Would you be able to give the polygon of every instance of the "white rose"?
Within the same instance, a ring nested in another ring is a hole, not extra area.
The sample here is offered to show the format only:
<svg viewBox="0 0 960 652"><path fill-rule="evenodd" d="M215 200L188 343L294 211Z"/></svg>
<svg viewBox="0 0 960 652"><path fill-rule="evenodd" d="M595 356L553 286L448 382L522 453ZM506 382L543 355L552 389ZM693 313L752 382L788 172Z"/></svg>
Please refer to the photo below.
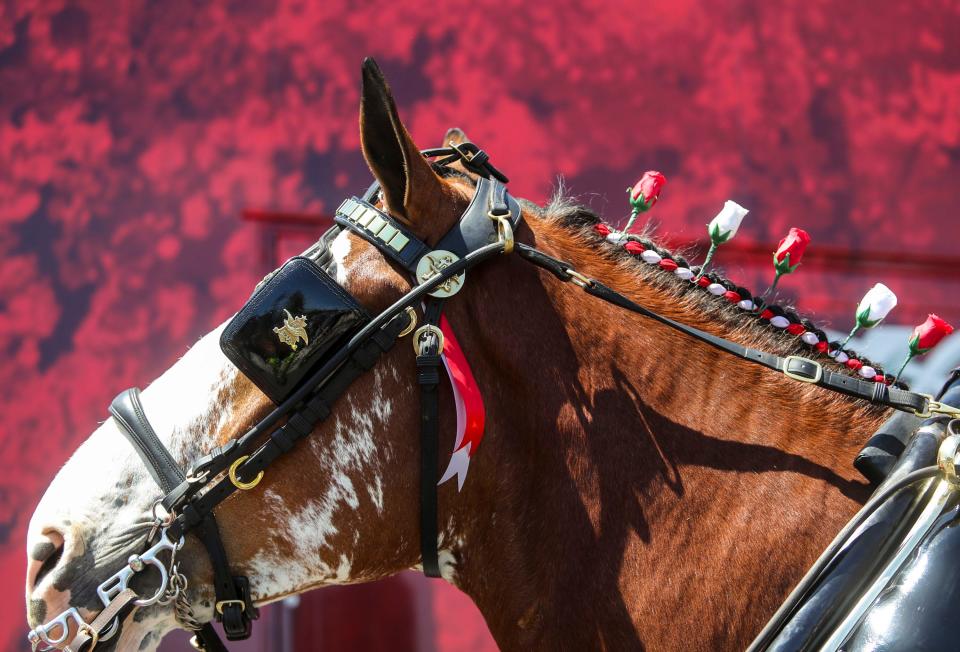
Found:
<svg viewBox="0 0 960 652"><path fill-rule="evenodd" d="M718 245L726 242L735 236L743 219L749 211L732 200L727 200L723 208L711 222L708 226L708 232L713 243Z"/></svg>
<svg viewBox="0 0 960 652"><path fill-rule="evenodd" d="M870 328L875 326L886 317L889 312L897 305L897 297L888 287L881 283L877 283L865 295L858 306L856 314L857 324L862 327Z"/></svg>

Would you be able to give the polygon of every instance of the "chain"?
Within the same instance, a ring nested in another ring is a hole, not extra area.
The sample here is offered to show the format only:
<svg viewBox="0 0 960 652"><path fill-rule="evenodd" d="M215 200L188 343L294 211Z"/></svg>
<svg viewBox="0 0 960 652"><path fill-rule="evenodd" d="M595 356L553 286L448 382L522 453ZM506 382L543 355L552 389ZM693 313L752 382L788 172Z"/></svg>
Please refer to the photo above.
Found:
<svg viewBox="0 0 960 652"><path fill-rule="evenodd" d="M170 582L168 590L164 597L165 604L174 601L175 618L184 628L195 632L202 629L202 624L197 620L192 607L187 597L188 582L185 576L179 572L178 564L173 564L170 570Z"/></svg>

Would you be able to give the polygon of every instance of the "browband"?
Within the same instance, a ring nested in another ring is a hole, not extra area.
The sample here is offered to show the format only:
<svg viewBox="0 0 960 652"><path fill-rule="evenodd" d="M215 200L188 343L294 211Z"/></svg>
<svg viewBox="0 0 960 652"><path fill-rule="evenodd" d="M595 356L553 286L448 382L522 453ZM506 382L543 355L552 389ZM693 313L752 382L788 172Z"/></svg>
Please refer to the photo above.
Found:
<svg viewBox="0 0 960 652"><path fill-rule="evenodd" d="M421 258L434 250L448 251L461 258L474 251L497 240L496 220L491 219L491 215L507 216L514 228L519 225L521 214L519 203L506 192L506 188L499 180L480 177L476 181L476 188L472 199L460 219L441 239L433 249L397 220L364 199L352 197L344 201L336 210L335 222L362 237L414 275Z"/></svg>

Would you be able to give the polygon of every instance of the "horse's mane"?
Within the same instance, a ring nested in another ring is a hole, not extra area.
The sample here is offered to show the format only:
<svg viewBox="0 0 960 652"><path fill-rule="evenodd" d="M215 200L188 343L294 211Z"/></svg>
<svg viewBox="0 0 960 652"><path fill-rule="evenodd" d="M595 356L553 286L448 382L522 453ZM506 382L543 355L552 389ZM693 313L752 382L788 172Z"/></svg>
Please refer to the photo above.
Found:
<svg viewBox="0 0 960 652"><path fill-rule="evenodd" d="M672 264L663 265L646 262L640 253L632 253L625 248L626 239L621 243L610 242L604 235L602 218L591 209L564 195L561 189L547 205L540 207L524 200L524 207L546 221L564 228L603 259L640 277L643 281L668 295L683 309L700 313L722 325L730 335L752 341L758 346L781 355L797 355L818 358L856 376L860 365L871 367L890 384L894 378L884 372L881 366L845 347L842 352L853 361L852 366L838 363L828 352L836 353L840 343L829 341L826 333L792 306L772 303L765 305L762 312L747 310L738 305L739 301L753 301L753 294L745 288L713 271L703 274L713 284L718 284L737 295L716 295L689 280L684 280L671 270ZM683 255L668 250L651 239L650 228L636 235L632 234L627 238L638 244L632 246L635 252L641 249L656 252L657 256L696 273L700 268L688 262ZM789 326L780 329L772 324L772 317L781 317L789 321ZM816 334L817 344L810 343L800 337L805 333ZM897 386L907 387L898 381Z"/></svg>

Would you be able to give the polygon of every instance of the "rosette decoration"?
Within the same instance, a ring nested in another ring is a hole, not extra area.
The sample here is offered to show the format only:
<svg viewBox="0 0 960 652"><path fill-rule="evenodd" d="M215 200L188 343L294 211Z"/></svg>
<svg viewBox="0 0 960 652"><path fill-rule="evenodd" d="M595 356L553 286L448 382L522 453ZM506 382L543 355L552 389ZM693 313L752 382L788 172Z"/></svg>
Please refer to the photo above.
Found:
<svg viewBox="0 0 960 652"><path fill-rule="evenodd" d="M873 328L881 322L897 304L897 297L889 288L882 283L877 283L865 294L858 305L856 313L856 322L850 333L840 345L839 349L842 350L854 335L862 328Z"/></svg>
<svg viewBox="0 0 960 652"><path fill-rule="evenodd" d="M629 200L632 210L626 226L619 235L619 240L623 239L631 229L639 213L648 211L657 203L660 193L666 182L665 176L658 171L651 170L644 173L642 177L632 188L628 188Z"/></svg>
<svg viewBox="0 0 960 652"><path fill-rule="evenodd" d="M732 200L727 200L722 209L708 225L708 231L711 241L710 248L697 276L697 280L703 276L719 245L727 242L735 236L743 219L749 211Z"/></svg>
<svg viewBox="0 0 960 652"><path fill-rule="evenodd" d="M805 230L794 227L789 230L787 236L780 240L777 249L773 255L773 262L775 273L774 280L770 287L762 296L766 296L774 291L782 275L793 273L798 268L805 251L810 241L810 236Z"/></svg>
<svg viewBox="0 0 960 652"><path fill-rule="evenodd" d="M942 339L953 332L954 328L944 320L935 314L929 314L926 321L914 328L908 343L908 354L896 375L895 382L909 363L915 356L925 354L935 347Z"/></svg>

